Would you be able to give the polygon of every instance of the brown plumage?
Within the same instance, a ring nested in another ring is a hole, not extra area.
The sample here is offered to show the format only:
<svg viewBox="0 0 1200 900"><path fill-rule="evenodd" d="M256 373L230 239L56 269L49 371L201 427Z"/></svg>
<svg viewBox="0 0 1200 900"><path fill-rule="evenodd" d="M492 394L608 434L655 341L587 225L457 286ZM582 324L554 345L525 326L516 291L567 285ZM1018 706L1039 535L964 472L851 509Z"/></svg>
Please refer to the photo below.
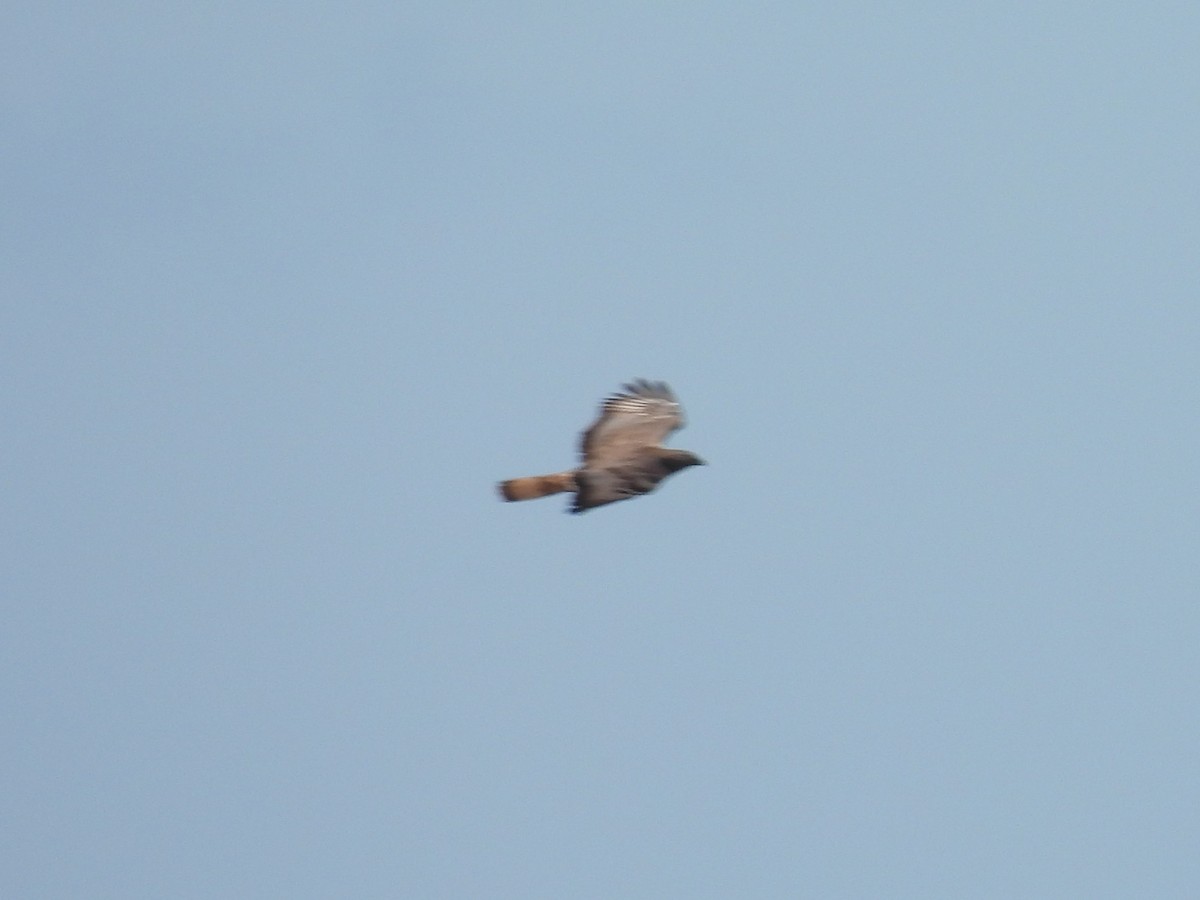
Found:
<svg viewBox="0 0 1200 900"><path fill-rule="evenodd" d="M533 499L561 492L572 492L576 495L569 511L575 513L651 492L668 476L687 467L705 464L694 453L662 447L662 441L685 425L682 408L666 383L638 379L624 386L624 391L608 397L602 405L598 418L582 435L580 445L583 466L575 470L549 475L519 478L501 482L498 487L503 499L511 501Z"/></svg>

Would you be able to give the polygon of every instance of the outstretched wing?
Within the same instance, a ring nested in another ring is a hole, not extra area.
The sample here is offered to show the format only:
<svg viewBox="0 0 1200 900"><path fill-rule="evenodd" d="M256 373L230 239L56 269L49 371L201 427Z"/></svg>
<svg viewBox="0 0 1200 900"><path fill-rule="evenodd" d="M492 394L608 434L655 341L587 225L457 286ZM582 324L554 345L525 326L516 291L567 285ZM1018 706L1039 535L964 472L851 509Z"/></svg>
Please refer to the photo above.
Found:
<svg viewBox="0 0 1200 900"><path fill-rule="evenodd" d="M607 398L602 405L599 417L582 435L581 454L585 466L609 465L631 459L647 447L660 445L670 434L684 426L685 422L682 408L666 383L639 379L624 386L624 390Z"/></svg>

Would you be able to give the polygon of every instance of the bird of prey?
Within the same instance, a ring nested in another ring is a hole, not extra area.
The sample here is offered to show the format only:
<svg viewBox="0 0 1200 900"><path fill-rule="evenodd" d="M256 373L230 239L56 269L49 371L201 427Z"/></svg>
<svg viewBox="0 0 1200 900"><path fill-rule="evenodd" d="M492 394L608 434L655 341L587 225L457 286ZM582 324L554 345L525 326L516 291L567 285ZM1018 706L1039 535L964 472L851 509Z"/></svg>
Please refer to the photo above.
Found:
<svg viewBox="0 0 1200 900"><path fill-rule="evenodd" d="M549 475L518 478L501 482L498 486L501 496L507 501L528 500L563 492L573 492L575 496L569 512L580 513L599 506L649 493L671 474L705 462L691 452L660 446L664 439L685 425L682 407L666 383L639 379L623 386L624 390L608 397L603 403L596 421L582 434L580 444L582 464L579 468Z"/></svg>

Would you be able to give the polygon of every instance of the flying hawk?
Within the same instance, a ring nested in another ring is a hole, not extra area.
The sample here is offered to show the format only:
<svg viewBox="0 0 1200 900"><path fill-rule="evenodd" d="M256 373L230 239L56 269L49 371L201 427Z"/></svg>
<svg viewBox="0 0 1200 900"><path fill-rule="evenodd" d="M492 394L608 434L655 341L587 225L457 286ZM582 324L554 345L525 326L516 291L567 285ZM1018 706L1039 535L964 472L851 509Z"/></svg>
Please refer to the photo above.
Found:
<svg viewBox="0 0 1200 900"><path fill-rule="evenodd" d="M518 478L501 482L498 487L503 499L510 501L534 499L562 492L573 492L575 496L569 512L580 513L599 506L649 493L671 474L705 462L691 452L663 447L661 442L685 425L682 407L666 383L639 379L623 386L624 390L607 397L596 420L582 435L580 445L582 465L576 469L549 475Z"/></svg>

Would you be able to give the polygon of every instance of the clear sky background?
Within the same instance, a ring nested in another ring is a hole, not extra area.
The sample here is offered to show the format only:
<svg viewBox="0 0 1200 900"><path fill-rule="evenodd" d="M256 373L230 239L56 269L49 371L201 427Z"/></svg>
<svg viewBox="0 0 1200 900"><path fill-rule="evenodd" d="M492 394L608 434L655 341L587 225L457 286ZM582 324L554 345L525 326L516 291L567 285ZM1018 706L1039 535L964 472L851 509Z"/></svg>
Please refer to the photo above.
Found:
<svg viewBox="0 0 1200 900"><path fill-rule="evenodd" d="M1200 896L1200 563L1197 390L1200 331L1200 8L1194 3L100 3L11 3L0 20L3 498L0 761L6 898L1123 898ZM496 500L495 480L564 469L601 397L636 375L671 382L691 420L673 442L708 459L646 498L570 518L562 497L511 506Z"/></svg>

